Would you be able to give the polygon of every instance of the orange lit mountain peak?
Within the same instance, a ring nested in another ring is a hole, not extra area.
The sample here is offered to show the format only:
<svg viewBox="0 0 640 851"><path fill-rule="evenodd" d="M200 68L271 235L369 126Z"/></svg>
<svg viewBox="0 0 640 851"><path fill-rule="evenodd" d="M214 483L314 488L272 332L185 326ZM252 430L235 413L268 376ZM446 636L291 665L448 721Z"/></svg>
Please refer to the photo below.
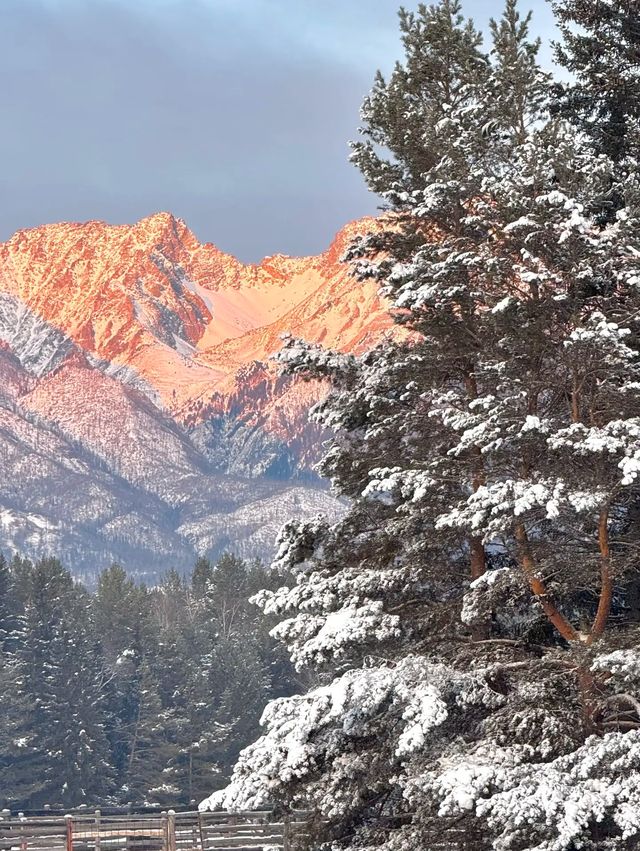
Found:
<svg viewBox="0 0 640 851"><path fill-rule="evenodd" d="M119 367L131 368L158 394L167 408L177 412L195 400L223 393L239 368L254 361L266 361L279 346L280 334L287 332L345 350L354 350L368 345L389 319L373 285L356 282L338 259L346 243L358 232L375 225L373 218L347 225L323 255L298 259L276 254L258 264L246 265L210 244L201 244L183 221L163 211L130 226L93 221L82 224L64 223L20 231L0 248L0 287L88 352Z"/></svg>

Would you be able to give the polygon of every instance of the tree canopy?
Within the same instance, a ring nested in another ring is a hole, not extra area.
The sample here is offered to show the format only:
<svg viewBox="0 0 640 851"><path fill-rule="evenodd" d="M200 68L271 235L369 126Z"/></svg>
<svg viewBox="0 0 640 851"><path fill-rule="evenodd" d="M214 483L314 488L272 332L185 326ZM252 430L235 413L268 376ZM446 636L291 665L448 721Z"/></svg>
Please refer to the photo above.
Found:
<svg viewBox="0 0 640 851"><path fill-rule="evenodd" d="M331 394L314 409L313 418L335 433L320 469L351 505L341 522L290 523L283 531L275 565L283 586L256 595L264 611L281 619L273 634L287 646L293 662L315 682L306 694L271 702L264 714L264 735L241 754L231 783L207 804L248 807L271 800L312 809L318 815L317 848L401 851L439 846L547 851L633 848L640 834L640 669L637 648L637 527L640 461L640 295L639 166L632 156L636 120L633 98L611 104L613 82L597 90L607 104L594 124L574 105L594 93L593 65L578 60L591 27L603 26L597 7L605 6L618 27L636 27L635 3L556 2L564 37L560 53L577 73L571 88L559 89L537 63L539 42L530 37L530 19L508 0L502 18L491 25L488 46L454 0L399 13L404 57L387 80L379 73L363 106L361 139L353 145L352 159L385 207L374 231L351 246L345 257L360 278L376 278L396 318L396 332L371 352L356 358L290 339L279 358L290 373L331 379ZM626 42L610 34L611 69L631 67ZM625 117L614 148L603 142L614 113ZM586 28L573 38L573 22Z"/></svg>

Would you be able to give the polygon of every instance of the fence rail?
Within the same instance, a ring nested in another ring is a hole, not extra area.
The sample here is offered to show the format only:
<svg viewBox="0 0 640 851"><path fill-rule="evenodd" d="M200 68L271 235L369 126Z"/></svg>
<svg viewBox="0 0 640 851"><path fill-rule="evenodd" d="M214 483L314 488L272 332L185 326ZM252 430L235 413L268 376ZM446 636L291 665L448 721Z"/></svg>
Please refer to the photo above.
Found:
<svg viewBox="0 0 640 851"><path fill-rule="evenodd" d="M106 815L98 812L60 816L17 817L4 814L0 818L0 851L263 851L268 848L291 851L295 838L301 839L307 833L306 813L294 812L282 820L274 820L271 810L232 813L222 812L201 813L197 812L176 813L172 811L155 814L133 815Z"/></svg>

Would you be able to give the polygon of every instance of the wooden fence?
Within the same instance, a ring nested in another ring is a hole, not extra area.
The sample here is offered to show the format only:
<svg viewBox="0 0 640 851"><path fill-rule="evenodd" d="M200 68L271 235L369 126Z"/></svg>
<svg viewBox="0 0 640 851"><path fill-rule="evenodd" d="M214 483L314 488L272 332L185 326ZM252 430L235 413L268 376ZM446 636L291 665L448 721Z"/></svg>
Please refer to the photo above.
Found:
<svg viewBox="0 0 640 851"><path fill-rule="evenodd" d="M108 815L97 812L62 816L40 816L36 817L12 816L5 812L0 817L0 851L262 851L269 850L292 851L296 839L303 840L306 827L305 813L292 813L283 820L274 820L271 811L186 813L165 812L158 814L130 815Z"/></svg>

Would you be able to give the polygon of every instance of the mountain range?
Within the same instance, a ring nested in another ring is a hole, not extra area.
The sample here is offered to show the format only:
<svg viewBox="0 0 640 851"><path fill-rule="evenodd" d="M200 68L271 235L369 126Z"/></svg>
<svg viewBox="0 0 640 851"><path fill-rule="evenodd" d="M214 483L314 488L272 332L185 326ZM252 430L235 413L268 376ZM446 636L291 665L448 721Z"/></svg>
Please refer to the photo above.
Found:
<svg viewBox="0 0 640 851"><path fill-rule="evenodd" d="M344 351L361 352L373 345L391 324L374 282L357 282L339 258L354 236L373 227L376 220L362 220L346 226L323 255L304 258L270 256L257 265L246 265L210 244L201 244L183 221L163 212L131 226L96 222L49 225L19 232L0 247L0 550L32 556L56 554L78 575L91 583L100 569L115 560L148 581L170 568L187 569L199 553L215 557L227 549L245 557L269 558L278 529L288 518L340 512L341 506L312 471L324 436L307 421L308 408L327 390L322 385L281 377L271 359L286 333Z"/></svg>

